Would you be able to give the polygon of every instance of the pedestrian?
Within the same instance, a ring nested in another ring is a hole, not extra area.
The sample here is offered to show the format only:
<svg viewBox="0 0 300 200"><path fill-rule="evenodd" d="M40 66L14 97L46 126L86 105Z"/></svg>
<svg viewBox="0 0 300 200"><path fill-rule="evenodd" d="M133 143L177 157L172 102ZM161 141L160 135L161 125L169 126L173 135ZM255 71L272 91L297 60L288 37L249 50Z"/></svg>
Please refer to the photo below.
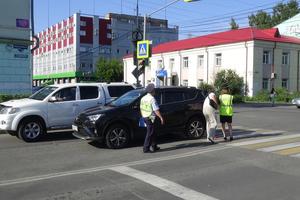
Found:
<svg viewBox="0 0 300 200"><path fill-rule="evenodd" d="M271 104L272 102L272 106L273 108L275 104L275 100L276 92L274 88L275 87L272 87L269 98L270 98Z"/></svg>
<svg viewBox="0 0 300 200"><path fill-rule="evenodd" d="M222 131L224 139L226 142L228 135L227 137L225 125L227 124L228 128L229 136L231 142L233 140L232 129L232 124L233 108L232 103L233 105L233 96L229 94L229 92L228 88L223 88L219 97L220 107L219 114L220 112L220 121L222 125Z"/></svg>
<svg viewBox="0 0 300 200"><path fill-rule="evenodd" d="M218 108L218 102L215 93L211 92L210 91L204 102L203 107L203 113L206 120L207 139L207 141L212 142L210 143L214 144L216 143L214 140L216 130L217 126L216 115L216 111Z"/></svg>
<svg viewBox="0 0 300 200"><path fill-rule="evenodd" d="M141 100L140 103L140 109L142 117L143 117L146 124L147 131L144 143L143 149L143 153L154 152L160 149L161 148L157 146L157 140L156 142L157 134L154 129L154 125L156 117L157 116L160 120L162 125L164 124L164 120L159 110L159 107L154 97L155 93L155 87L153 83L149 83L145 89L147 93ZM152 151L150 150L150 146L152 147Z"/></svg>

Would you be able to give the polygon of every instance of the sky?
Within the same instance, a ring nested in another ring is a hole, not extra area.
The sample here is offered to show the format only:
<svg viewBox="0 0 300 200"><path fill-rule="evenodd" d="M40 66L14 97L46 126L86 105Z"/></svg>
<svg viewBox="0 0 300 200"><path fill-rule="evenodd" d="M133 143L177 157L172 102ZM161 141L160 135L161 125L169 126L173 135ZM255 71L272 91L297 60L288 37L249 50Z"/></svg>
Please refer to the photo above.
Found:
<svg viewBox="0 0 300 200"><path fill-rule="evenodd" d="M150 17L157 18L168 19L170 27L179 26L179 38L181 39L203 35L215 32L228 31L231 18L234 18L241 28L248 27L248 16L260 10L268 12L272 12L272 7L281 2L285 3L289 1L285 0L204 0L188 3L183 2L183 0L171 5L161 11L154 14ZM108 13L118 13L136 15L137 1L139 6L139 15L142 16L153 12L175 0L34 0L35 8L34 7L35 19L35 32L37 33L77 12L80 12L84 14L94 14L103 17Z"/></svg>

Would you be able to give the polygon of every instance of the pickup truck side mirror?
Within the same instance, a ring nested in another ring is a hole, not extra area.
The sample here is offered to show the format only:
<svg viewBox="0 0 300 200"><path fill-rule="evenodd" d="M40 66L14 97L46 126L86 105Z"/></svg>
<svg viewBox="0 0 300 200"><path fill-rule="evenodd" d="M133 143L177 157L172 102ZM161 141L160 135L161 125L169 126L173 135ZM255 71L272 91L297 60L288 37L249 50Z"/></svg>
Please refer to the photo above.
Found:
<svg viewBox="0 0 300 200"><path fill-rule="evenodd" d="M57 102L59 100L54 96L50 97L50 99L48 101L52 103Z"/></svg>

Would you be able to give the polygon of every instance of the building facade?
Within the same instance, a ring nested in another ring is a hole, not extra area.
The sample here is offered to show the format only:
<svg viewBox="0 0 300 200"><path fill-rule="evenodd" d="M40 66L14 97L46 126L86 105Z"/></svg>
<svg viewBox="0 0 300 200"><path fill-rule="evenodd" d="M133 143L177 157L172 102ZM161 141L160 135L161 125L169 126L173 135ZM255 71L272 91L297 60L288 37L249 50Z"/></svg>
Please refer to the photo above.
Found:
<svg viewBox="0 0 300 200"><path fill-rule="evenodd" d="M30 45L33 43L30 41L31 33L31 0L18 1L20 0L11 0L9 1L0 1L0 72L0 94L31 94L31 77L32 79L31 72L32 56L30 50Z"/></svg>
<svg viewBox="0 0 300 200"><path fill-rule="evenodd" d="M145 70L145 76L141 75L139 78L144 85L153 81L157 85L174 85L193 86L197 87L202 82L213 84L217 72L224 69L233 69L239 76L243 77L248 96L254 96L258 91L265 90L269 90L273 87L284 87L291 91L299 91L299 70L300 40L294 37L284 36L280 34L277 28L261 30L253 28L246 28L244 29L234 30L183 40L171 42L159 45L153 48L153 52L150 64ZM124 64L124 80L130 83L134 83L137 81L131 73L134 69L132 56L128 56L123 58Z"/></svg>
<svg viewBox="0 0 300 200"><path fill-rule="evenodd" d="M101 19L97 16L88 16L77 13L72 16L54 25L39 33L37 36L40 40L40 47L34 51L33 62L33 85L40 85L44 82L51 80L55 83L61 83L76 82L84 77L89 77L94 70L96 61L100 56L105 57L110 57L111 49L111 31L110 20Z"/></svg>
<svg viewBox="0 0 300 200"><path fill-rule="evenodd" d="M52 26L37 34L37 36L40 40L40 47L34 51L33 62L33 85L40 85L49 81L56 83L79 82L77 81L89 79L96 68L95 65L99 57L121 59L123 56L131 54L134 48L131 42L132 32L136 26L136 16L111 13L107 15L105 19L100 18L94 15L84 15L76 12L74 15ZM178 28L168 28L167 20L151 19L148 23L148 29L156 31L157 35L152 31L149 35L149 38L153 39L154 44L158 44L164 42L174 40L178 40ZM141 16L139 21L143 22Z"/></svg>
<svg viewBox="0 0 300 200"><path fill-rule="evenodd" d="M132 31L136 30L137 24L137 17L135 16L123 14L110 13L106 15L106 19L111 19L112 35L112 57L115 58L122 59L124 55L128 55L132 53L134 49L132 42ZM149 18L146 25L147 33L147 39L151 40L153 46L163 43L178 40L178 26L169 27L168 20L159 19L153 18ZM144 18L139 16L138 21L138 26L143 33L143 28Z"/></svg>

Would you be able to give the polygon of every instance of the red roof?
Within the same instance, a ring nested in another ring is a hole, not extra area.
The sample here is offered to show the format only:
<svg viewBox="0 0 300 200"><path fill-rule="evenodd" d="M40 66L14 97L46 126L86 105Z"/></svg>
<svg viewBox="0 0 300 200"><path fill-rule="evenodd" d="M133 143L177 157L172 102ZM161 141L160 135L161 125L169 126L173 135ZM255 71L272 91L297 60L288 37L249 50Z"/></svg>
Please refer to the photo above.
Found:
<svg viewBox="0 0 300 200"><path fill-rule="evenodd" d="M265 29L258 29L250 27L246 28L216 33L211 34L188 39L181 40L169 42L157 45L152 50L152 54L154 54L184 50L197 48L213 46L240 42L257 40L266 41L276 42L289 43L300 44L300 39L294 37L284 36L280 34L277 28ZM123 58L132 57L132 55L129 55Z"/></svg>

